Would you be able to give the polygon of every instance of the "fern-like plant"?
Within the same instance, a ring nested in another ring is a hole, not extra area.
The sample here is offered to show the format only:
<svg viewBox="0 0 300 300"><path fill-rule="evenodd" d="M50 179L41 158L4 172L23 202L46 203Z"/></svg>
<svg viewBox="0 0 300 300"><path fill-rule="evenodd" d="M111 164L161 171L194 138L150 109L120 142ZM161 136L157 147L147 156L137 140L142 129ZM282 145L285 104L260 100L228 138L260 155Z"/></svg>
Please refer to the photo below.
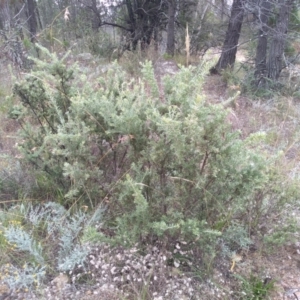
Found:
<svg viewBox="0 0 300 300"><path fill-rule="evenodd" d="M95 210L93 214L80 211L74 214L66 210L61 204L51 202L39 205L25 204L12 208L7 213L0 216L0 220L2 224L3 236L6 242L6 247L13 250L14 256L18 256L17 260L11 256L11 263L3 266L1 270L2 275L0 279L8 284L11 289L26 288L42 282L45 275L58 272L65 272L73 270L77 266L84 265L86 259L89 252L89 248L81 243L81 238L86 228L93 227L101 220L103 211L101 207ZM12 221L16 217L23 221Z"/></svg>

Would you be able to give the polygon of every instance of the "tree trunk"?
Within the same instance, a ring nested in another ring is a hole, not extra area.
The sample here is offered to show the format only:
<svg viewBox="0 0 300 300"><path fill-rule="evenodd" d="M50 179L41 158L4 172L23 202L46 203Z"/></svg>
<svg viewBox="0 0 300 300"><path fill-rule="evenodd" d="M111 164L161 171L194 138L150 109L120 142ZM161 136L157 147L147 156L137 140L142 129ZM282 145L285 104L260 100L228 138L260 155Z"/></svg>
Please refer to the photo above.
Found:
<svg viewBox="0 0 300 300"><path fill-rule="evenodd" d="M222 70L228 68L228 67L233 68L235 61L240 34L243 20L244 12L244 8L243 6L244 0L234 0L232 5L230 18L229 23L224 42L221 55L218 62L215 67L214 67L209 71L213 74L218 74Z"/></svg>
<svg viewBox="0 0 300 300"><path fill-rule="evenodd" d="M40 30L43 30L43 27L40 15L40 12L38 6L36 6L36 14L39 27Z"/></svg>
<svg viewBox="0 0 300 300"><path fill-rule="evenodd" d="M160 50L159 49L159 32L158 27L155 27L153 33L154 49L156 51Z"/></svg>
<svg viewBox="0 0 300 300"><path fill-rule="evenodd" d="M130 33L130 38L132 41L132 46L133 50L135 50L137 45L137 40L136 42L135 36L136 22L132 6L131 1L132 0L126 0L126 5L129 19L129 23L131 28Z"/></svg>
<svg viewBox="0 0 300 300"><path fill-rule="evenodd" d="M35 0L27 0L28 16L28 20L30 36L31 42L35 43L37 28L37 23L35 11L35 4L36 6Z"/></svg>
<svg viewBox="0 0 300 300"><path fill-rule="evenodd" d="M261 6L257 15L258 21L260 24L260 28L258 32L258 41L256 50L255 67L255 71L254 75L255 79L253 83L256 87L265 85L267 73L267 56L268 34L269 31L268 22L271 11L271 3L267 0L262 0Z"/></svg>
<svg viewBox="0 0 300 300"><path fill-rule="evenodd" d="M22 22L22 16L20 16L20 14L25 6L21 7L19 6L21 5L16 5L14 11L15 18L14 16L15 21L15 25L18 31L18 34L22 41L23 39L24 41L24 36Z"/></svg>
<svg viewBox="0 0 300 300"><path fill-rule="evenodd" d="M293 0L279 0L279 12L274 33L273 34L272 41L270 46L268 64L267 62L268 74L268 78L274 81L277 81L283 66L282 60L285 46L287 38L288 27L290 14L293 3Z"/></svg>
<svg viewBox="0 0 300 300"><path fill-rule="evenodd" d="M93 12L92 25L92 29L97 32L98 31L100 26L101 26L101 16L99 11L97 7L97 3L96 0L92 0L92 3L91 8Z"/></svg>
<svg viewBox="0 0 300 300"><path fill-rule="evenodd" d="M225 0L221 0L221 20L223 23L225 12L225 8L227 3L225 3Z"/></svg>
<svg viewBox="0 0 300 300"><path fill-rule="evenodd" d="M168 0L168 16L167 35L167 54L174 56L175 50L175 20L176 4L176 0Z"/></svg>

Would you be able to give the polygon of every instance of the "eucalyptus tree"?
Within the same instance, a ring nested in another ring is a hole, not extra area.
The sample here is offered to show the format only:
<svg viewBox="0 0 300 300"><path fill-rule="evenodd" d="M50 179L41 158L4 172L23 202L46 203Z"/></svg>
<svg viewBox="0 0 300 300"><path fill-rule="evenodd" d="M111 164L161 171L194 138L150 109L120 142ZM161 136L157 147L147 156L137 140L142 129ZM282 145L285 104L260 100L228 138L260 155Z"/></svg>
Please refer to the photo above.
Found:
<svg viewBox="0 0 300 300"><path fill-rule="evenodd" d="M235 62L238 47L238 43L240 36L244 15L244 4L246 0L234 0L231 9L231 15L229 20L228 27L225 38L223 46L221 55L216 65L211 69L211 73L218 73L222 70L228 67L233 67Z"/></svg>
<svg viewBox="0 0 300 300"><path fill-rule="evenodd" d="M11 30L15 28L22 23L22 20L25 20L25 9L26 3L23 2L25 1L19 0L1 0L0 3L0 28L3 30L7 30L7 31Z"/></svg>
<svg viewBox="0 0 300 300"><path fill-rule="evenodd" d="M177 28L185 28L181 17L188 12L187 8L194 7L190 11L196 8L199 0L118 0L112 1L82 0L78 0L82 6L90 10L93 14L97 21L96 26L100 27L105 25L117 27L120 31L124 42L124 48L130 50L136 49L139 42L142 49L146 49L152 41L158 45L162 31L167 32L167 53L174 56L176 39L175 37Z"/></svg>
<svg viewBox="0 0 300 300"><path fill-rule="evenodd" d="M280 74L285 65L283 60L285 47L289 36L289 27L291 14L292 10L295 5L295 0L234 0L231 10L231 15L223 46L221 55L215 67L211 69L211 73L218 73L227 68L233 68L235 62L236 54L239 44L239 39L244 16L250 13L253 15L253 23L257 33L254 37L257 42L255 61L254 79L253 84L256 86L266 86L267 82L272 82L276 83L279 79Z"/></svg>
<svg viewBox="0 0 300 300"><path fill-rule="evenodd" d="M20 0L2 0L0 3L0 18L1 22L0 33L0 55L7 58L10 61L16 66L20 68L24 67L26 59L24 55L24 49L22 41L20 41L24 39L24 29L26 22L26 3Z"/></svg>
<svg viewBox="0 0 300 300"><path fill-rule="evenodd" d="M268 23L271 16L271 11L273 4L268 0L261 0L261 2L258 2L257 11L257 17L259 21L258 34L255 62L255 71L254 75L255 79L253 83L256 87L265 85L268 70L267 69L267 57L268 37L270 28Z"/></svg>
<svg viewBox="0 0 300 300"><path fill-rule="evenodd" d="M27 0L27 4L28 20L28 24L30 35L31 42L35 42L36 38L37 28L37 20L36 5L36 1L34 0Z"/></svg>
<svg viewBox="0 0 300 300"><path fill-rule="evenodd" d="M269 79L273 81L277 81L282 70L284 65L283 60L283 56L286 43L287 43L289 22L292 9L295 0L278 0L278 9L276 15L276 22L271 39L268 58L267 65L268 74L267 75Z"/></svg>

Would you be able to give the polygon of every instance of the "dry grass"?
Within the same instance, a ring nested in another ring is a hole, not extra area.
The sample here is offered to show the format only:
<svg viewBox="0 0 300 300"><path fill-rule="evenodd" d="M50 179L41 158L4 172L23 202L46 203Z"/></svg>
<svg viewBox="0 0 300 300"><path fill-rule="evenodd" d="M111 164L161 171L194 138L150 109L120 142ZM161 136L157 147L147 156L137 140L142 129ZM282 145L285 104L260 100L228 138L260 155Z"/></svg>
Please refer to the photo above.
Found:
<svg viewBox="0 0 300 300"><path fill-rule="evenodd" d="M233 107L229 109L228 121L232 124L232 129L241 131L241 138L245 139L254 134L259 132L264 134L264 138L261 143L261 149L258 151L263 151L268 158L277 154L278 158L274 168L283 175L283 185L288 185L293 180L299 178L300 172L300 104L296 98L279 96L275 95L270 99L254 99L246 95L240 95ZM275 282L276 289L271 294L268 299L284 299L284 300L300 298L300 279L299 274L300 250L300 246L299 242L291 242L287 245L276 248L275 252L266 251L265 244L256 242L256 246L258 247L256 251L247 253L242 262L238 264L235 270L236 273L247 277L251 274L260 274L264 277L271 277ZM212 103L221 103L228 95L230 89L219 76L209 76L203 90L207 96L208 101ZM300 227L299 208L299 204L295 203L292 205L288 205L285 211L276 216L270 216L270 220L266 220L266 227L270 234L278 219L284 220L283 213L288 220L291 217L296 217L296 222ZM223 272L221 276L215 276L217 283L222 284L226 279ZM227 279L226 285L234 287L236 281ZM282 222L282 226L286 225Z"/></svg>

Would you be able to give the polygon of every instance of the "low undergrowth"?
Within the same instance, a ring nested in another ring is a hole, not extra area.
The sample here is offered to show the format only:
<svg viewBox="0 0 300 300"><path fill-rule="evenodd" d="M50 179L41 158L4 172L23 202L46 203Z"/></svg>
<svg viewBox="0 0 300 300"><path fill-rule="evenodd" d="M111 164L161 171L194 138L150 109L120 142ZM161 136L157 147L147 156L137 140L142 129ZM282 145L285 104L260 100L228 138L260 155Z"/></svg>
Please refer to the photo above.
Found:
<svg viewBox="0 0 300 300"><path fill-rule="evenodd" d="M265 237L271 245L275 232L269 235L261 231L267 217L271 219L289 205L294 205L299 194L296 188L296 177L287 184L276 166L281 154L265 152L265 134L254 133L241 140L239 131L234 131L227 120L229 111L220 104L209 104L203 97L202 84L209 68L205 62L200 67L181 67L176 75L164 77L161 87L157 84L151 63L146 61L141 67L141 78L133 79L115 63L97 80L89 81L87 75L74 68L67 68L63 61L40 46L45 60L35 60L35 69L14 85L12 98L20 103L10 109L10 117L18 121L21 127L18 147L20 168L34 178L25 198L34 198L36 202L24 201L1 211L1 223L0 246L7 252L11 250L14 255L3 255L2 279L11 289L30 288L43 282L58 272L66 272L74 284L85 282L98 285L112 283L125 295L144 295L142 299L175 299L174 293L179 287L185 297L192 297L197 285L200 294L202 280L211 277L216 264L225 259L230 261L240 251L248 250L254 242L253 237ZM108 256L116 257L120 257L120 264L113 263ZM177 287L169 278L179 278ZM16 271L19 280L11 280ZM234 300L234 294L228 292L227 296Z"/></svg>

